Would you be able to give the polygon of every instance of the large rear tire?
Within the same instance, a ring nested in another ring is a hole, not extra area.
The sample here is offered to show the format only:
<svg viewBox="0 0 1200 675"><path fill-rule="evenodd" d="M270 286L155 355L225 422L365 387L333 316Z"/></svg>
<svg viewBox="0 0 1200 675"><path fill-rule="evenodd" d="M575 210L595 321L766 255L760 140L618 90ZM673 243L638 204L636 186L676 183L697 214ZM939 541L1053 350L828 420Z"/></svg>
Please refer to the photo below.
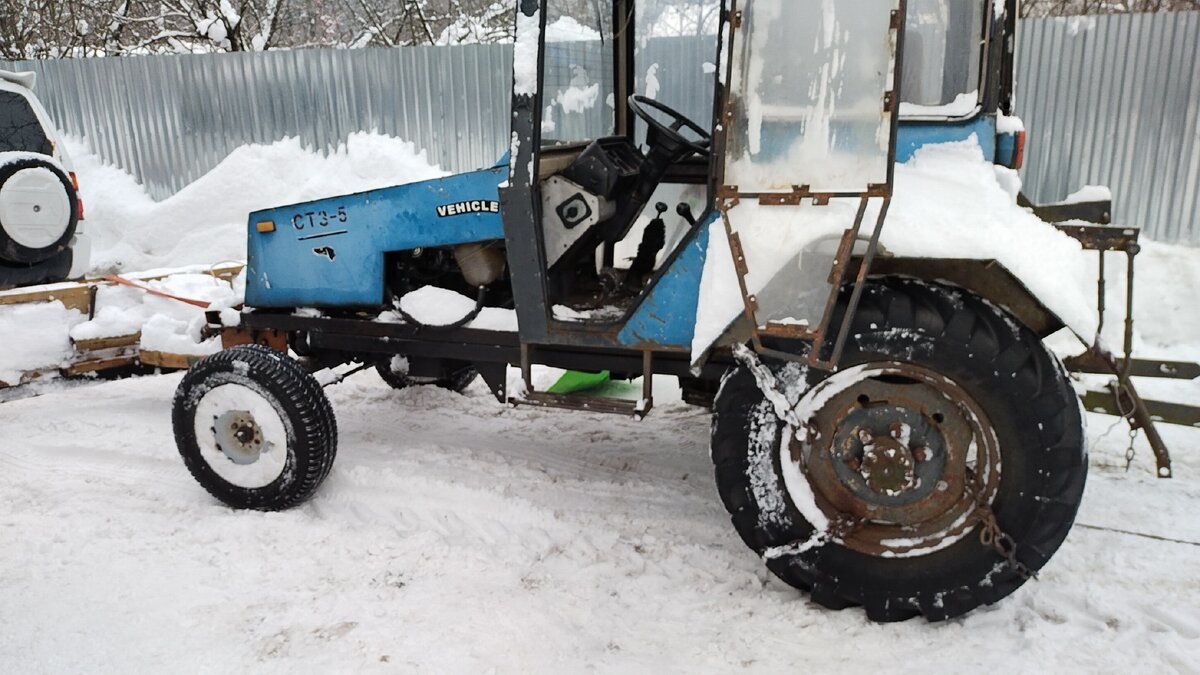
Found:
<svg viewBox="0 0 1200 675"><path fill-rule="evenodd" d="M831 609L862 605L872 621L897 621L920 615L934 621L952 618L1010 595L1050 559L1070 530L1082 496L1087 467L1081 408L1062 366L1034 334L998 307L959 289L905 278L872 280L854 320L839 373L832 375L789 363L752 360L728 372L715 402L712 449L719 491L741 537L783 581L810 593L814 601ZM1015 544L1012 560L997 550ZM783 395L766 397L763 386Z"/></svg>
<svg viewBox="0 0 1200 675"><path fill-rule="evenodd" d="M177 447L190 473L212 496L237 509L280 510L296 506L311 497L329 474L336 456L337 430L334 413L319 383L296 362L286 355L259 345L238 346L208 357L194 366L184 377L175 393L172 418Z"/></svg>

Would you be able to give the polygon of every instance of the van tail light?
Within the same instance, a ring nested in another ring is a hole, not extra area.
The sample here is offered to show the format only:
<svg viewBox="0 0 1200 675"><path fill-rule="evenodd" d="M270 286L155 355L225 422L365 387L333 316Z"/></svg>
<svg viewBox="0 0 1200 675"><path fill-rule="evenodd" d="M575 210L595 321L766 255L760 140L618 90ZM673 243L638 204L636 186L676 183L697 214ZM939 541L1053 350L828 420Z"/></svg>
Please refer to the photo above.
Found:
<svg viewBox="0 0 1200 675"><path fill-rule="evenodd" d="M69 177L76 194L77 212L77 220L84 220L84 205L81 197L79 194L79 182L75 172L69 172Z"/></svg>
<svg viewBox="0 0 1200 675"><path fill-rule="evenodd" d="M1013 169L1020 170L1023 166L1025 155L1027 136L1027 132L1023 130L1015 133L1015 144L1013 162Z"/></svg>

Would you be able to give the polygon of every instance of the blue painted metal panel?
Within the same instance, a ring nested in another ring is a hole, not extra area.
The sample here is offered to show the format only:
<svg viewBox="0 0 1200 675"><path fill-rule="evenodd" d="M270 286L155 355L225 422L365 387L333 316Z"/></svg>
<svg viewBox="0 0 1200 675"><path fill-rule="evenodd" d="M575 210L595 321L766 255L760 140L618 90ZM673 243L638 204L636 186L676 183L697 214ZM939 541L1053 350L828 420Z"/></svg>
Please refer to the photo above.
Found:
<svg viewBox="0 0 1200 675"><path fill-rule="evenodd" d="M702 275L707 256L710 226L720 215L714 211L690 236L682 251L624 327L618 337L620 344L628 346L652 345L661 348L690 348L694 333Z"/></svg>
<svg viewBox="0 0 1200 675"><path fill-rule="evenodd" d="M973 133L977 136L985 158L989 161L994 161L996 154L996 143L995 120L990 116L982 115L967 122L958 123L936 122L902 122L899 127L897 141L896 161L903 163L911 159L918 149L926 145L967 140Z"/></svg>
<svg viewBox="0 0 1200 675"><path fill-rule="evenodd" d="M1015 168L1017 149L1017 138L1016 134L998 134L997 139L996 156L994 162L999 165L1010 168Z"/></svg>
<svg viewBox="0 0 1200 675"><path fill-rule="evenodd" d="M384 303L384 253L504 238L497 186L509 177L505 166L455 176L256 212L250 215L246 305L261 308L373 306ZM256 224L267 221L274 223L274 232L260 233Z"/></svg>

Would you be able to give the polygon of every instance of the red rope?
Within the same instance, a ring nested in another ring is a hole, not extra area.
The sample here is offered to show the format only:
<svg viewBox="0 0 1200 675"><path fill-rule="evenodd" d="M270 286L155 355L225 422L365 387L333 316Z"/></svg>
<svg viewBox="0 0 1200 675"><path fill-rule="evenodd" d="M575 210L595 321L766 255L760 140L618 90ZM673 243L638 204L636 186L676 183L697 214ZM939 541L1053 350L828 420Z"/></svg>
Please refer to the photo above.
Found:
<svg viewBox="0 0 1200 675"><path fill-rule="evenodd" d="M114 275L102 277L102 280L139 289L151 295L181 302L204 309L210 308L210 303L198 300L186 298L161 291L140 283Z"/></svg>

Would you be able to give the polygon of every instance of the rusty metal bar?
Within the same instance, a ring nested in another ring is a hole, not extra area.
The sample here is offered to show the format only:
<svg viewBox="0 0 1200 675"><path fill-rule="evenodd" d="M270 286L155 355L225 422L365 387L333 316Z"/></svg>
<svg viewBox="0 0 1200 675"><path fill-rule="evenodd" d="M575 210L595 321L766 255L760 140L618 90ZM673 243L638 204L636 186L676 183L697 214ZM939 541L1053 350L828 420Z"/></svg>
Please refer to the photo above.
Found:
<svg viewBox="0 0 1200 675"><path fill-rule="evenodd" d="M649 413L653 406L653 352L649 350L643 351L643 382L642 403L639 409L639 414L643 416Z"/></svg>
<svg viewBox="0 0 1200 675"><path fill-rule="evenodd" d="M1106 365L1109 372L1117 378L1117 390L1112 394L1119 414L1125 417L1133 430L1143 430L1156 458L1158 478L1171 478L1172 474L1170 454L1155 426L1154 419L1144 399L1138 394L1130 376L1125 370L1124 366L1111 353L1094 346L1092 350L1096 358Z"/></svg>
<svg viewBox="0 0 1200 675"><path fill-rule="evenodd" d="M1122 370L1124 377L1129 378L1133 359L1134 302L1135 258L1141 247L1136 243L1131 242L1126 248L1127 260L1127 288L1124 345L1125 357Z"/></svg>
<svg viewBox="0 0 1200 675"><path fill-rule="evenodd" d="M820 349L828 336L829 325L832 321L832 311L828 312L819 330L818 338L809 357L809 365L826 370L835 370L840 360L851 326L865 287L865 282L878 249L879 240L891 202L890 197L883 199L873 232L859 267L852 293L835 340L833 351L827 361L820 361ZM855 234L848 249L853 254L853 241L857 241L857 233L865 213L866 198L864 197L855 226ZM839 280L832 290L832 300L836 301L849 259L848 255L846 260L842 261Z"/></svg>
<svg viewBox="0 0 1200 675"><path fill-rule="evenodd" d="M1098 268L1097 296L1098 308L1098 325L1096 331L1096 342L1100 339L1105 322L1106 314L1106 260L1104 251L1100 251L1098 254L1099 263Z"/></svg>
<svg viewBox="0 0 1200 675"><path fill-rule="evenodd" d="M852 227L843 234L829 277L831 289L820 325L813 332L813 341L812 348L806 360L809 365L825 370L831 370L835 367L836 359L822 360L820 354L825 344L829 327L832 322L842 284L845 278L854 247L861 229L870 198L862 196Z"/></svg>

